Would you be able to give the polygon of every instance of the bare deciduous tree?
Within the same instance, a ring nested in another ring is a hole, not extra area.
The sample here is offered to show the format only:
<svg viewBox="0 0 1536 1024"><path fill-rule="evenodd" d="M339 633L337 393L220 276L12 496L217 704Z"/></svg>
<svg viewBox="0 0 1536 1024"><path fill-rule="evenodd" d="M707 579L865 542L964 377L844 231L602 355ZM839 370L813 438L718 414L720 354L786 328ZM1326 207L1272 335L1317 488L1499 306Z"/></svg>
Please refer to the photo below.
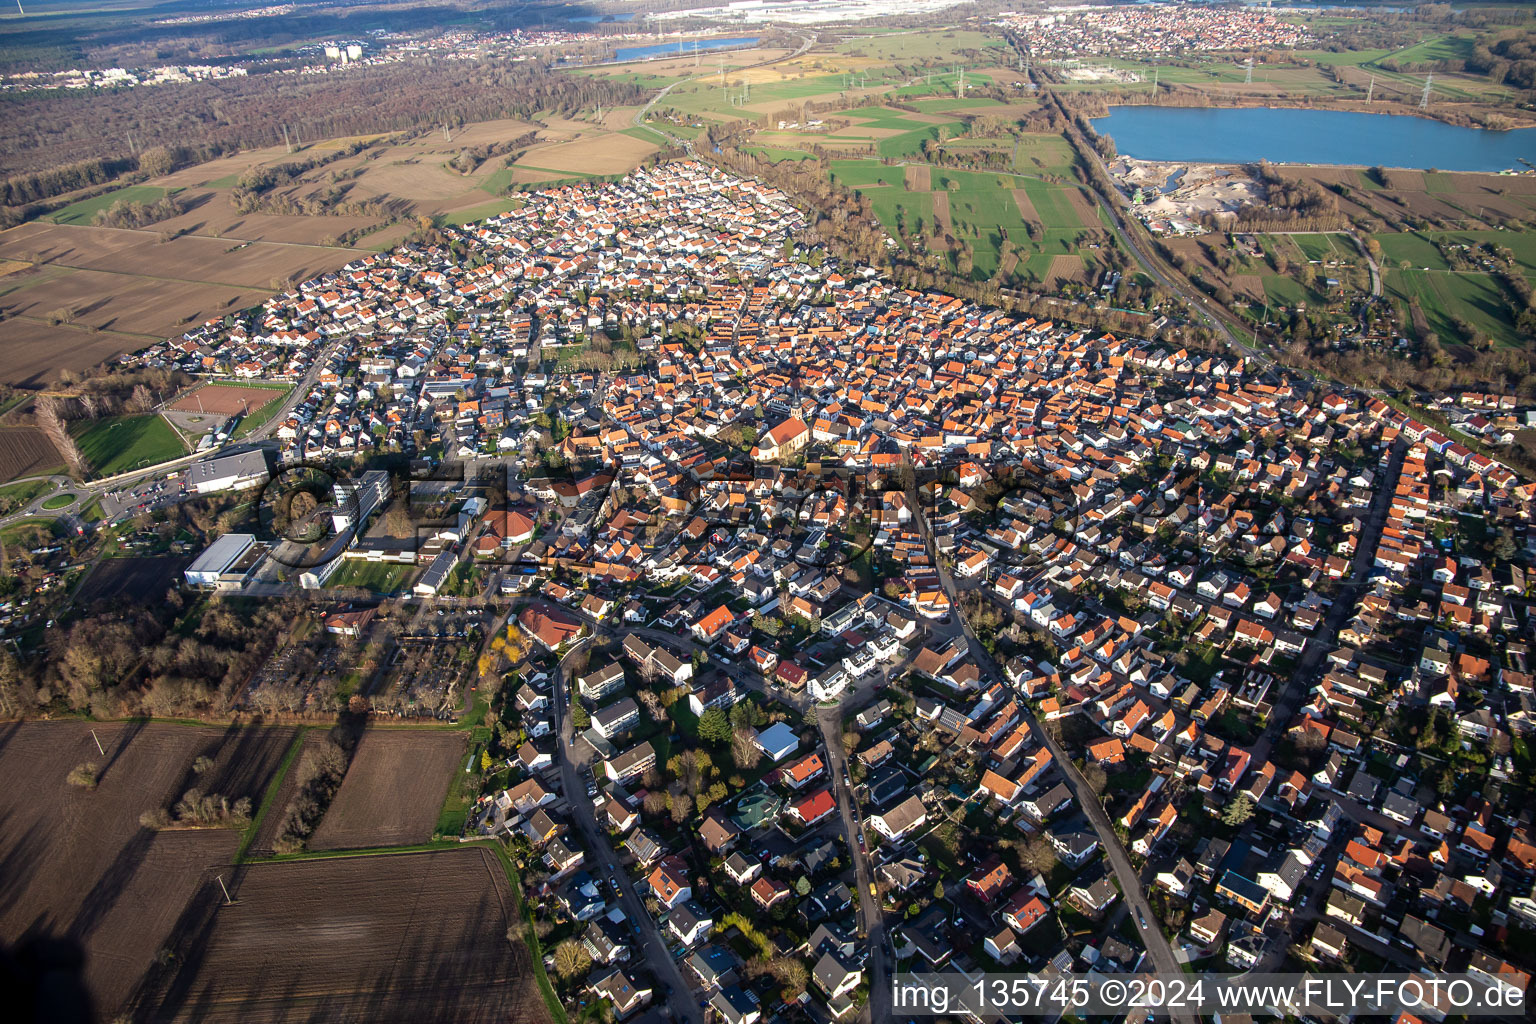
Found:
<svg viewBox="0 0 1536 1024"><path fill-rule="evenodd" d="M70 433L62 412L60 402L55 396L47 395L38 399L36 403L36 418L39 427L53 444L72 471L82 474L85 470L85 461L81 452Z"/></svg>
<svg viewBox="0 0 1536 1024"><path fill-rule="evenodd" d="M583 975L592 967L592 958L582 945L573 939L567 939L556 946L554 953L554 963L556 971L563 980L570 981Z"/></svg>
<svg viewBox="0 0 1536 1024"><path fill-rule="evenodd" d="M732 744L732 753L735 764L743 770L749 770L755 767L760 760L762 755L760 748L755 743L753 734L749 729L739 728L733 733Z"/></svg>

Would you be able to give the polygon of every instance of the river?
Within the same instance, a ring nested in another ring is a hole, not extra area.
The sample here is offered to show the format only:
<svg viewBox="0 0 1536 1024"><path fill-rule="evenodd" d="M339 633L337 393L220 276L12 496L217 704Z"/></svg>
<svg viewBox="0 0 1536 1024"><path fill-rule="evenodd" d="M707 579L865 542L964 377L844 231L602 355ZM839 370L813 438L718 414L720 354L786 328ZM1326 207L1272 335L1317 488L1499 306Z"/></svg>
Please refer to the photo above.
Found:
<svg viewBox="0 0 1536 1024"><path fill-rule="evenodd" d="M1194 108L1135 105L1110 107L1110 115L1094 119L1094 130L1113 139L1120 155L1147 160L1172 162L1245 163L1264 159L1275 163L1373 166L1487 172L1530 169L1522 160L1536 161L1536 128L1500 132L1462 127L1413 116L1285 108Z"/></svg>

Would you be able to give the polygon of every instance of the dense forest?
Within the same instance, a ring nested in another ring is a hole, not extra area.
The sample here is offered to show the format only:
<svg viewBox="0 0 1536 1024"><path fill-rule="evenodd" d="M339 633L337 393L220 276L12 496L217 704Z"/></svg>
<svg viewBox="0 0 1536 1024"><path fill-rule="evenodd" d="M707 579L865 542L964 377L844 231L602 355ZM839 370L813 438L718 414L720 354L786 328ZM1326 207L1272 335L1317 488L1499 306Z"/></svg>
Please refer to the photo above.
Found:
<svg viewBox="0 0 1536 1024"><path fill-rule="evenodd" d="M130 153L130 135L136 147L227 149L264 147L282 143L284 126L302 139L370 134L446 124L451 126L497 118L529 118L541 112L568 115L600 103L608 108L645 102L649 92L639 85L596 76L552 74L537 66L465 61L367 67L333 75L262 75L170 87L129 89L92 93L64 91L10 95L0 101L0 174L16 175L86 161L124 161Z"/></svg>
<svg viewBox="0 0 1536 1024"><path fill-rule="evenodd" d="M1488 74L1494 82L1524 89L1536 88L1536 29L1522 29L1501 33L1491 39L1479 39L1473 48L1472 55L1465 63L1468 69Z"/></svg>

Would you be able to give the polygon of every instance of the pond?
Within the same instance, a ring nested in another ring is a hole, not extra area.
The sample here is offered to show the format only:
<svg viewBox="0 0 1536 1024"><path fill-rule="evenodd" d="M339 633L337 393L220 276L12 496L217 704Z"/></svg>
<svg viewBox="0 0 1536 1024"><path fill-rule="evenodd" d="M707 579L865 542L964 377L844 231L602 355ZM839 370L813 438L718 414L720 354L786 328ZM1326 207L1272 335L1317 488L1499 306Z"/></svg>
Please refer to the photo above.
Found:
<svg viewBox="0 0 1536 1024"><path fill-rule="evenodd" d="M756 44L760 37L744 37L742 38L728 38L690 40L644 46L625 47L616 49L616 60L623 61L647 59L654 57L683 55L714 50L748 47Z"/></svg>
<svg viewBox="0 0 1536 1024"><path fill-rule="evenodd" d="M1192 108L1137 105L1110 107L1110 115L1094 119L1094 130L1113 139L1120 155L1147 160L1173 162L1246 163L1264 159L1275 163L1371 166L1489 172L1532 169L1529 161L1536 161L1536 128L1498 132L1457 126L1418 117L1353 112L1274 108Z"/></svg>

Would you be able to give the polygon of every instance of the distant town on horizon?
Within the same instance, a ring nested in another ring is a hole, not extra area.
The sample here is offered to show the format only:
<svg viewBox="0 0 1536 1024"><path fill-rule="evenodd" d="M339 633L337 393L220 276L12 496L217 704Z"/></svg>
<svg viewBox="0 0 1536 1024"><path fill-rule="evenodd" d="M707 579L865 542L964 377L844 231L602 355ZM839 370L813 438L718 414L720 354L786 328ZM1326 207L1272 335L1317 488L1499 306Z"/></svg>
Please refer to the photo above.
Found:
<svg viewBox="0 0 1536 1024"><path fill-rule="evenodd" d="M34 1L0 24L0 777L0 978L17 1021L522 1021L546 1024L874 1024L897 1020L1368 1020L1520 1019L1536 946L1536 689L1527 656L1536 628L1536 5L1288 5L827 0L204 3ZM1422 1002L1259 986L1294 977L1437 983ZM1211 993L1250 981L1245 1014Z"/></svg>

